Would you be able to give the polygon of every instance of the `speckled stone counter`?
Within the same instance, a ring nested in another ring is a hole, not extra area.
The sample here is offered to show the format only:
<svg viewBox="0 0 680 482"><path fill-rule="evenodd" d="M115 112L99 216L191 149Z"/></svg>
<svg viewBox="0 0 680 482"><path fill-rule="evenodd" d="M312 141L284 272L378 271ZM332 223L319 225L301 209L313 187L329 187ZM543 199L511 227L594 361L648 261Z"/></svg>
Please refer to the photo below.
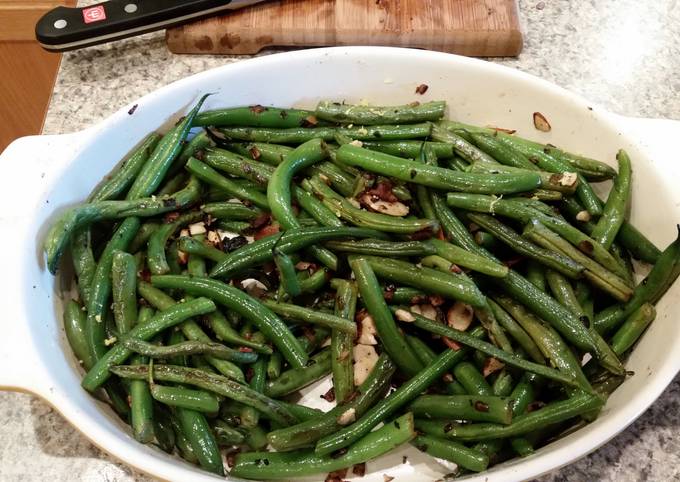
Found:
<svg viewBox="0 0 680 482"><path fill-rule="evenodd" d="M590 0L586 1L552 0L521 0L520 5L526 40L524 51L518 59L499 59L494 61L537 75L573 91L615 112L632 116L680 118L680 3L676 0ZM151 34L140 38L65 54L44 127L44 133L65 133L90 126L137 98L176 79L237 60L229 57L176 56L166 51L161 34ZM96 448L60 417L56 411L35 397L26 394L0 393L0 480L98 481L103 480L119 482L150 479L111 459ZM544 481L657 481L680 480L680 381L678 377L649 411L611 442L586 458L540 479Z"/></svg>

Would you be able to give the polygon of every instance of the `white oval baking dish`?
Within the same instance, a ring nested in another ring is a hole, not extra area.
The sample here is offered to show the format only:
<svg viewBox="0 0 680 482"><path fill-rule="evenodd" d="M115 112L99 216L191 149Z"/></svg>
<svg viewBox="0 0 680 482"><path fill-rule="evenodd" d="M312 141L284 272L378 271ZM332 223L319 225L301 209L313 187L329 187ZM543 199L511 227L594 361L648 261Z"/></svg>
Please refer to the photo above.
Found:
<svg viewBox="0 0 680 482"><path fill-rule="evenodd" d="M61 301L57 280L46 271L40 243L48 222L55 212L84 199L95 184L149 131L171 123L204 93L213 91L204 108L253 104L312 107L320 98L390 105L438 98L448 101L449 117L466 122L516 128L520 134L612 163L617 149L626 148L634 162L632 222L662 248L676 236L675 224L680 218L680 190L674 189L680 176L676 145L680 132L680 122L627 118L611 114L556 86L526 74L483 61L446 54L405 49L372 47L344 47L291 52L248 60L207 71L168 85L140 99L132 115L129 105L96 126L70 135L25 137L12 143L0 157L6 180L0 195L0 213L3 309L0 334L0 388L29 391L45 399L95 444L136 469L166 480L207 481L216 478L156 449L133 441L127 429L106 405L95 400L79 387L81 372L66 342L61 323ZM524 459L517 459L465 480L490 482L528 479L563 466L598 448L621 431L650 406L680 369L680 357L672 355L680 340L680 325L674 311L680 297L680 285L674 286L658 305L658 316L626 365L636 373L612 395L598 421ZM403 481L432 481L451 471L408 446L396 453L368 463L364 482L382 481L384 473ZM533 127L532 113L538 111L549 119L553 130L542 134ZM430 87L424 96L415 94L415 87L424 83ZM308 399L319 400L317 392Z"/></svg>

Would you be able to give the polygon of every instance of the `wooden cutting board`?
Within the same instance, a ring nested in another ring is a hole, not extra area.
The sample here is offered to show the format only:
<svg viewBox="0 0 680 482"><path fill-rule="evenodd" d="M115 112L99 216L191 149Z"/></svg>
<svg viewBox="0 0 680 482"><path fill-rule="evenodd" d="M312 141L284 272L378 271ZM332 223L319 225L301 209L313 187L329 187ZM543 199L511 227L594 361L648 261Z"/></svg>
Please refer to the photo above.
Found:
<svg viewBox="0 0 680 482"><path fill-rule="evenodd" d="M515 0L281 0L262 3L230 13L170 29L166 33L167 47L174 53L214 54L253 54L268 46L291 46L296 47L346 45L380 45L423 48L480 57L503 56L515 56L522 50L522 39Z"/></svg>

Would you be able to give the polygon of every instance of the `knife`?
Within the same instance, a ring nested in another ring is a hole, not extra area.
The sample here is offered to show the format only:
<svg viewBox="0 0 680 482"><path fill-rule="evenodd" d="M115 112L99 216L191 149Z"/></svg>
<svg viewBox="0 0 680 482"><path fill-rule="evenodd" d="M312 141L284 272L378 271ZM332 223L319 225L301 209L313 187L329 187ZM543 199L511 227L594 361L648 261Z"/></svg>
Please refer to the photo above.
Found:
<svg viewBox="0 0 680 482"><path fill-rule="evenodd" d="M35 31L37 39L43 48L50 51L67 51L117 40L165 28L201 17L215 14L221 11L236 9L257 3L264 0L111 0L81 8L58 7L48 12L37 22Z"/></svg>

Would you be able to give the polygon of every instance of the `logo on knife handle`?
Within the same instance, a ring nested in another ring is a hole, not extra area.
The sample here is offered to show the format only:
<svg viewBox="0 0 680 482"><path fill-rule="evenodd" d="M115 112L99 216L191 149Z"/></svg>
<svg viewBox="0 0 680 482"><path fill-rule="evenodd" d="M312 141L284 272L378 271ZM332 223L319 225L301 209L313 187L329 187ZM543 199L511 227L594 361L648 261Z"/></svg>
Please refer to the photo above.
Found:
<svg viewBox="0 0 680 482"><path fill-rule="evenodd" d="M84 8L82 12L84 21L87 24L104 20L106 19L106 13L103 5L99 5L94 7Z"/></svg>

